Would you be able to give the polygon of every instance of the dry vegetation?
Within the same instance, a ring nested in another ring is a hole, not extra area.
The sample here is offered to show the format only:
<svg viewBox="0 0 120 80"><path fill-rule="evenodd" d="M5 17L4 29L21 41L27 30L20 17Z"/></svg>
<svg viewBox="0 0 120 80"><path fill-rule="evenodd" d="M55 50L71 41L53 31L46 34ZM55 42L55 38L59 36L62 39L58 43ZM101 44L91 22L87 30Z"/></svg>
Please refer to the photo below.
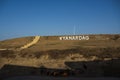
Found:
<svg viewBox="0 0 120 80"><path fill-rule="evenodd" d="M81 76L86 76L94 75L99 76L97 75L114 76L119 76L120 68L120 35L89 35L90 39L91 40L84 41L86 40L78 40L74 41L68 40L59 40L59 36L42 36L38 42L30 47L22 50L18 50L15 48L19 48L24 45L30 42L34 39L34 37L30 37L14 39L10 40L1 41L0 44L0 48L8 48L8 50L0 50L0 68L1 68L6 64L18 66L22 66L33 67L33 69L25 68L24 67L20 70L17 68L12 67L11 69L9 68L2 72L0 72L0 74L3 74L4 73L9 75L9 73L15 75L16 75L17 72L12 72L16 70L20 71L19 72L18 74L25 74L25 70L27 73L27 74L33 74L33 72L38 75L39 71L34 69L36 66L38 70L40 68L38 67L43 66L47 68L51 68L56 69L56 68L61 69L69 69L69 66L67 65L71 65L71 67L78 68L80 68L80 71L84 71L78 75ZM87 69L85 70L83 69L86 65ZM13 50L9 50L9 48L14 48ZM31 70L33 70L32 73L31 72ZM75 73L76 75L79 73ZM115 59L117 60L112 60ZM82 69L81 67L82 65Z"/></svg>
<svg viewBox="0 0 120 80"><path fill-rule="evenodd" d="M52 50L44 51L34 52L26 51L22 51L18 54L11 50L8 50L0 51L0 58L14 58L18 55L23 58L39 58L44 55L49 55L51 59L61 59L61 58L63 59L68 56L71 55L77 54L82 55L83 55L83 57L89 58L91 56L95 56L101 59L106 58L120 58L120 47L116 48L112 47L107 47L109 48L93 48L95 49L91 48L77 48L73 49L75 48L71 49L59 50Z"/></svg>
<svg viewBox="0 0 120 80"><path fill-rule="evenodd" d="M12 39L8 40L0 41L0 49L3 48L18 48L22 46L27 43L28 43L32 41L34 37L22 37L24 38L20 38Z"/></svg>
<svg viewBox="0 0 120 80"><path fill-rule="evenodd" d="M68 41L63 40L59 40L59 36L47 36L43 37L43 35L38 42L38 43L26 49L19 51L6 50L0 51L0 59L2 62L0 65L7 63L10 64L15 64L20 65L18 64L24 65L35 66L39 67L42 63L43 66L43 62L47 67L51 66L53 67L56 65L60 66L59 63L63 65L64 67L64 62L67 61L81 61L98 60L113 59L120 58L120 35L89 35L90 39L91 40L84 41L86 40L80 40L74 41L68 40ZM15 46L16 47L23 45L32 41L34 37L29 37L25 38L21 38L10 40L1 41L0 44L0 48L2 48L6 47L6 48L10 47L10 48ZM47 64L48 63L50 64Z"/></svg>

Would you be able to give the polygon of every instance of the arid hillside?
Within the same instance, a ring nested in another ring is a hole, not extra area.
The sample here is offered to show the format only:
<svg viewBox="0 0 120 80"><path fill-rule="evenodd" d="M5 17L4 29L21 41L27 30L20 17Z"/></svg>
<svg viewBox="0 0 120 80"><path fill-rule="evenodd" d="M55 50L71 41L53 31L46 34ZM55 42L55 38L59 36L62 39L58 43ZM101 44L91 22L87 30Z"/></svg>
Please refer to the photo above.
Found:
<svg viewBox="0 0 120 80"><path fill-rule="evenodd" d="M19 49L22 47L31 43L32 41L33 43L35 39L34 35L33 37L27 37L14 39L2 41L0 41L0 68L7 64L8 65L16 65L23 66L34 67L38 68L42 66L47 67L45 68L60 69L69 69L71 70L77 68L77 69L80 68L83 69L83 67L87 68L90 70L96 69L96 71L92 73L98 75L103 75L103 74L106 70L106 74L110 69L118 69L116 71L118 70L118 72L115 72L117 74L120 70L120 68L116 66L120 66L120 61L119 63L120 55L120 34L111 35L109 34L102 34L100 35L83 35L85 36L89 36L89 40L74 40L64 39L64 37L70 37L71 37L70 35L56 36L40 36L35 43L23 49ZM110 68L108 66L112 65L114 59L117 60L118 58L118 62L117 63L113 63L115 64L114 67L110 67ZM75 63L75 65L70 65L74 62L78 62L80 63ZM103 61L108 61L109 65L106 65L106 62ZM99 61L99 65L98 65L96 61ZM88 69L85 73L89 73ZM72 35L75 36L82 36L80 35ZM60 37L63 37L62 41L60 38ZM92 62L92 65L96 65L95 66L91 66L91 64ZM70 64L66 64L66 62ZM110 75L112 75L111 73ZM82 68L81 67L82 65ZM106 68L107 67L109 68ZM87 75L88 77L88 74Z"/></svg>
<svg viewBox="0 0 120 80"><path fill-rule="evenodd" d="M19 48L19 47L24 45L25 44L26 44L31 41L32 41L34 37L32 36L33 37L28 37L18 38L12 39L1 41L0 42L0 49L7 48L8 49L13 48L14 49Z"/></svg>

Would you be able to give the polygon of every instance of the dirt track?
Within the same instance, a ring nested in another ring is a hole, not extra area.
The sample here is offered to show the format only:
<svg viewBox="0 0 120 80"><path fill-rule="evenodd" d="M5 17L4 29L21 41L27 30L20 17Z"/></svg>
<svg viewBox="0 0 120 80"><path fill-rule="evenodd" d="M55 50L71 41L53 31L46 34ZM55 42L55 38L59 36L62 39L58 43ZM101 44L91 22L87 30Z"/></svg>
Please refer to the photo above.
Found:
<svg viewBox="0 0 120 80"><path fill-rule="evenodd" d="M23 46L22 46L19 48L17 49L20 50L25 49L35 44L39 41L40 37L41 36L34 36L36 37L32 40L34 41L30 41L32 42L26 44ZM1 50L13 50L15 49L7 48L9 49L5 48L4 48L0 49Z"/></svg>
<svg viewBox="0 0 120 80"><path fill-rule="evenodd" d="M41 36L35 36L35 37L32 42L31 42L27 44L26 44L19 49L22 49L20 50L25 49L35 44L39 41L40 37Z"/></svg>

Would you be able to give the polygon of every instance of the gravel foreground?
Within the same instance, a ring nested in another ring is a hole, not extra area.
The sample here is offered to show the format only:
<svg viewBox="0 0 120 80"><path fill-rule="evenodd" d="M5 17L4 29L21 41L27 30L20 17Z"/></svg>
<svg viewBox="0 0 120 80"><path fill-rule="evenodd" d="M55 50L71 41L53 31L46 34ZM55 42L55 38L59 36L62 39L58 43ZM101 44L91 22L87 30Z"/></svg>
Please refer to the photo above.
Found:
<svg viewBox="0 0 120 80"><path fill-rule="evenodd" d="M120 78L112 77L91 77L87 78L81 77L83 78L78 77L80 78L70 77L47 77L33 76L23 76L19 77L14 77L6 79L4 80L120 80Z"/></svg>

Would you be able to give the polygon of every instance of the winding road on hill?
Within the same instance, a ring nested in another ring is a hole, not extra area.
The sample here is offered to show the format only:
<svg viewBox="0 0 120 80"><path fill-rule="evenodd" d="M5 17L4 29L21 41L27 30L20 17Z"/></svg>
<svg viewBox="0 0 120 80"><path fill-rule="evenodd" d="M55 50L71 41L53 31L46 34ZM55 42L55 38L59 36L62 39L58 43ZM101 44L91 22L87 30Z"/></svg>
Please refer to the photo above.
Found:
<svg viewBox="0 0 120 80"><path fill-rule="evenodd" d="M41 36L35 36L35 37L32 42L29 43L24 45L25 46L20 47L20 50L25 49L35 44L39 41L40 37Z"/></svg>

